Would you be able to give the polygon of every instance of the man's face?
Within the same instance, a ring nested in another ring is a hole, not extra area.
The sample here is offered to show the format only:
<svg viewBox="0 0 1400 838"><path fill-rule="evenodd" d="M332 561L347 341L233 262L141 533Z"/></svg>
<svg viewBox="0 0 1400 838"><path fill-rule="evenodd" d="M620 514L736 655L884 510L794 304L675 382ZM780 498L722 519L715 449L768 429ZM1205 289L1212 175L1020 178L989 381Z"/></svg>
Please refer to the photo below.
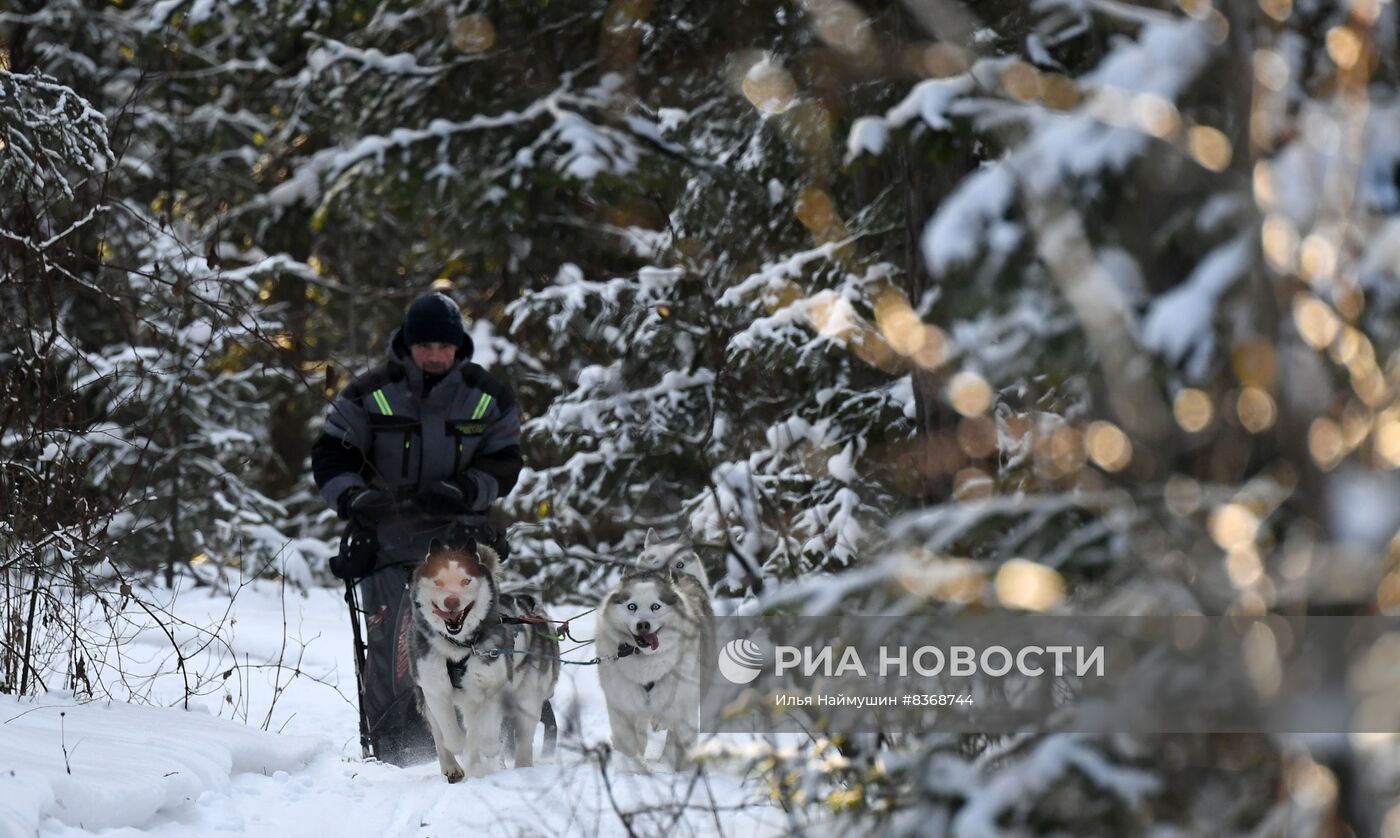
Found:
<svg viewBox="0 0 1400 838"><path fill-rule="evenodd" d="M424 372L432 374L439 374L447 372L451 367L455 359L457 347L450 343L432 342L414 344L409 347L413 360Z"/></svg>

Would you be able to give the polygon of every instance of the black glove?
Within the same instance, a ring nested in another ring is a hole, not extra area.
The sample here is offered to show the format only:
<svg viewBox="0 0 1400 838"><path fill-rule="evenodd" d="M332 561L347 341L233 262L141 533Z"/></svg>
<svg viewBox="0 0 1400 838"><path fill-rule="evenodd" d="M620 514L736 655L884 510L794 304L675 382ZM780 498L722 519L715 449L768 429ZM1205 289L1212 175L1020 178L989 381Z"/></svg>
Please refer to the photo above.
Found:
<svg viewBox="0 0 1400 838"><path fill-rule="evenodd" d="M417 505L429 517L453 517L471 513L475 495L474 484L470 481L441 480L428 485L417 496Z"/></svg>
<svg viewBox="0 0 1400 838"><path fill-rule="evenodd" d="M342 580L351 581L366 577L372 573L377 562L379 546L373 530L361 527L358 523L353 522L348 525L342 537L339 552L330 559L330 568L333 575Z"/></svg>
<svg viewBox="0 0 1400 838"><path fill-rule="evenodd" d="M389 493L381 490L358 487L347 490L338 498L337 511L341 518L352 520L368 529L374 529L380 521L394 511L395 507L394 497Z"/></svg>

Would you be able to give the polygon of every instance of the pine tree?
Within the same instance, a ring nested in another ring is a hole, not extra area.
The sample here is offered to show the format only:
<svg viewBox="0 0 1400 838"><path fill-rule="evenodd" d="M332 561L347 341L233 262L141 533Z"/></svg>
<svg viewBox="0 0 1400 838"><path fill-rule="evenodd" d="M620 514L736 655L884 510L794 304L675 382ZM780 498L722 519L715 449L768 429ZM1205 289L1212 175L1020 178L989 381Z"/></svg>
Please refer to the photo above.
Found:
<svg viewBox="0 0 1400 838"><path fill-rule="evenodd" d="M159 3L108 4L58 3L14 17L7 40L10 59L37 74L61 74L71 85L52 94L78 111L75 124L100 124L101 148L81 149L73 170L84 175L85 223L56 242L65 261L46 265L37 281L49 297L48 326L53 335L44 348L59 403L67 405L59 449L105 517L107 542L87 544L88 551L132 570L164 566L168 582L176 566L200 556L261 566L277 555L306 580L306 550L323 560L325 547L282 534L286 510L267 494L268 390L285 375L268 366L269 348L287 339L257 307L264 280L284 274L315 273L292 258L269 256L248 237L239 242L223 223L232 185L246 189L251 184L240 148L228 149L230 138L243 134L255 107L227 101L234 87L209 84L234 70L219 60L220 49L246 47L239 25L257 17L253 7L197 5L188 18ZM50 223L62 216L50 206L36 215ZM218 186L202 191L189 186L202 180ZM43 190L65 182L50 177Z"/></svg>

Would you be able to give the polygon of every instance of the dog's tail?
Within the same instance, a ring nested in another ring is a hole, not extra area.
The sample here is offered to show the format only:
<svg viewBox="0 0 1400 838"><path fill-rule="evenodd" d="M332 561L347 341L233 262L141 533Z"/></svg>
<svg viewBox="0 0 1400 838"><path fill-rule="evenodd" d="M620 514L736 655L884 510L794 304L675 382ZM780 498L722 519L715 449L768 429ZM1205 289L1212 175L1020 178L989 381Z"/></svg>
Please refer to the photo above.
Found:
<svg viewBox="0 0 1400 838"><path fill-rule="evenodd" d="M544 733L542 754L546 757L552 756L555 752L557 739L557 722L551 702L547 699L543 704L541 710L541 722L544 727Z"/></svg>

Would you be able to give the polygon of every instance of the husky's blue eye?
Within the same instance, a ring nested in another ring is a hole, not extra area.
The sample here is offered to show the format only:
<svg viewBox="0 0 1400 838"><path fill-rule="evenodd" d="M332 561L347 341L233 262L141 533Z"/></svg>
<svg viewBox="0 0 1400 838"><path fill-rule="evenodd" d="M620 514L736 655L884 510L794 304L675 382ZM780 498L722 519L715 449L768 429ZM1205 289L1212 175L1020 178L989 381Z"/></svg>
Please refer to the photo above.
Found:
<svg viewBox="0 0 1400 838"><path fill-rule="evenodd" d="M660 610L661 607L659 603L653 603L651 606L651 610L656 611Z"/></svg>
<svg viewBox="0 0 1400 838"><path fill-rule="evenodd" d="M636 611L637 607L636 603L627 603L627 607L629 611Z"/></svg>

